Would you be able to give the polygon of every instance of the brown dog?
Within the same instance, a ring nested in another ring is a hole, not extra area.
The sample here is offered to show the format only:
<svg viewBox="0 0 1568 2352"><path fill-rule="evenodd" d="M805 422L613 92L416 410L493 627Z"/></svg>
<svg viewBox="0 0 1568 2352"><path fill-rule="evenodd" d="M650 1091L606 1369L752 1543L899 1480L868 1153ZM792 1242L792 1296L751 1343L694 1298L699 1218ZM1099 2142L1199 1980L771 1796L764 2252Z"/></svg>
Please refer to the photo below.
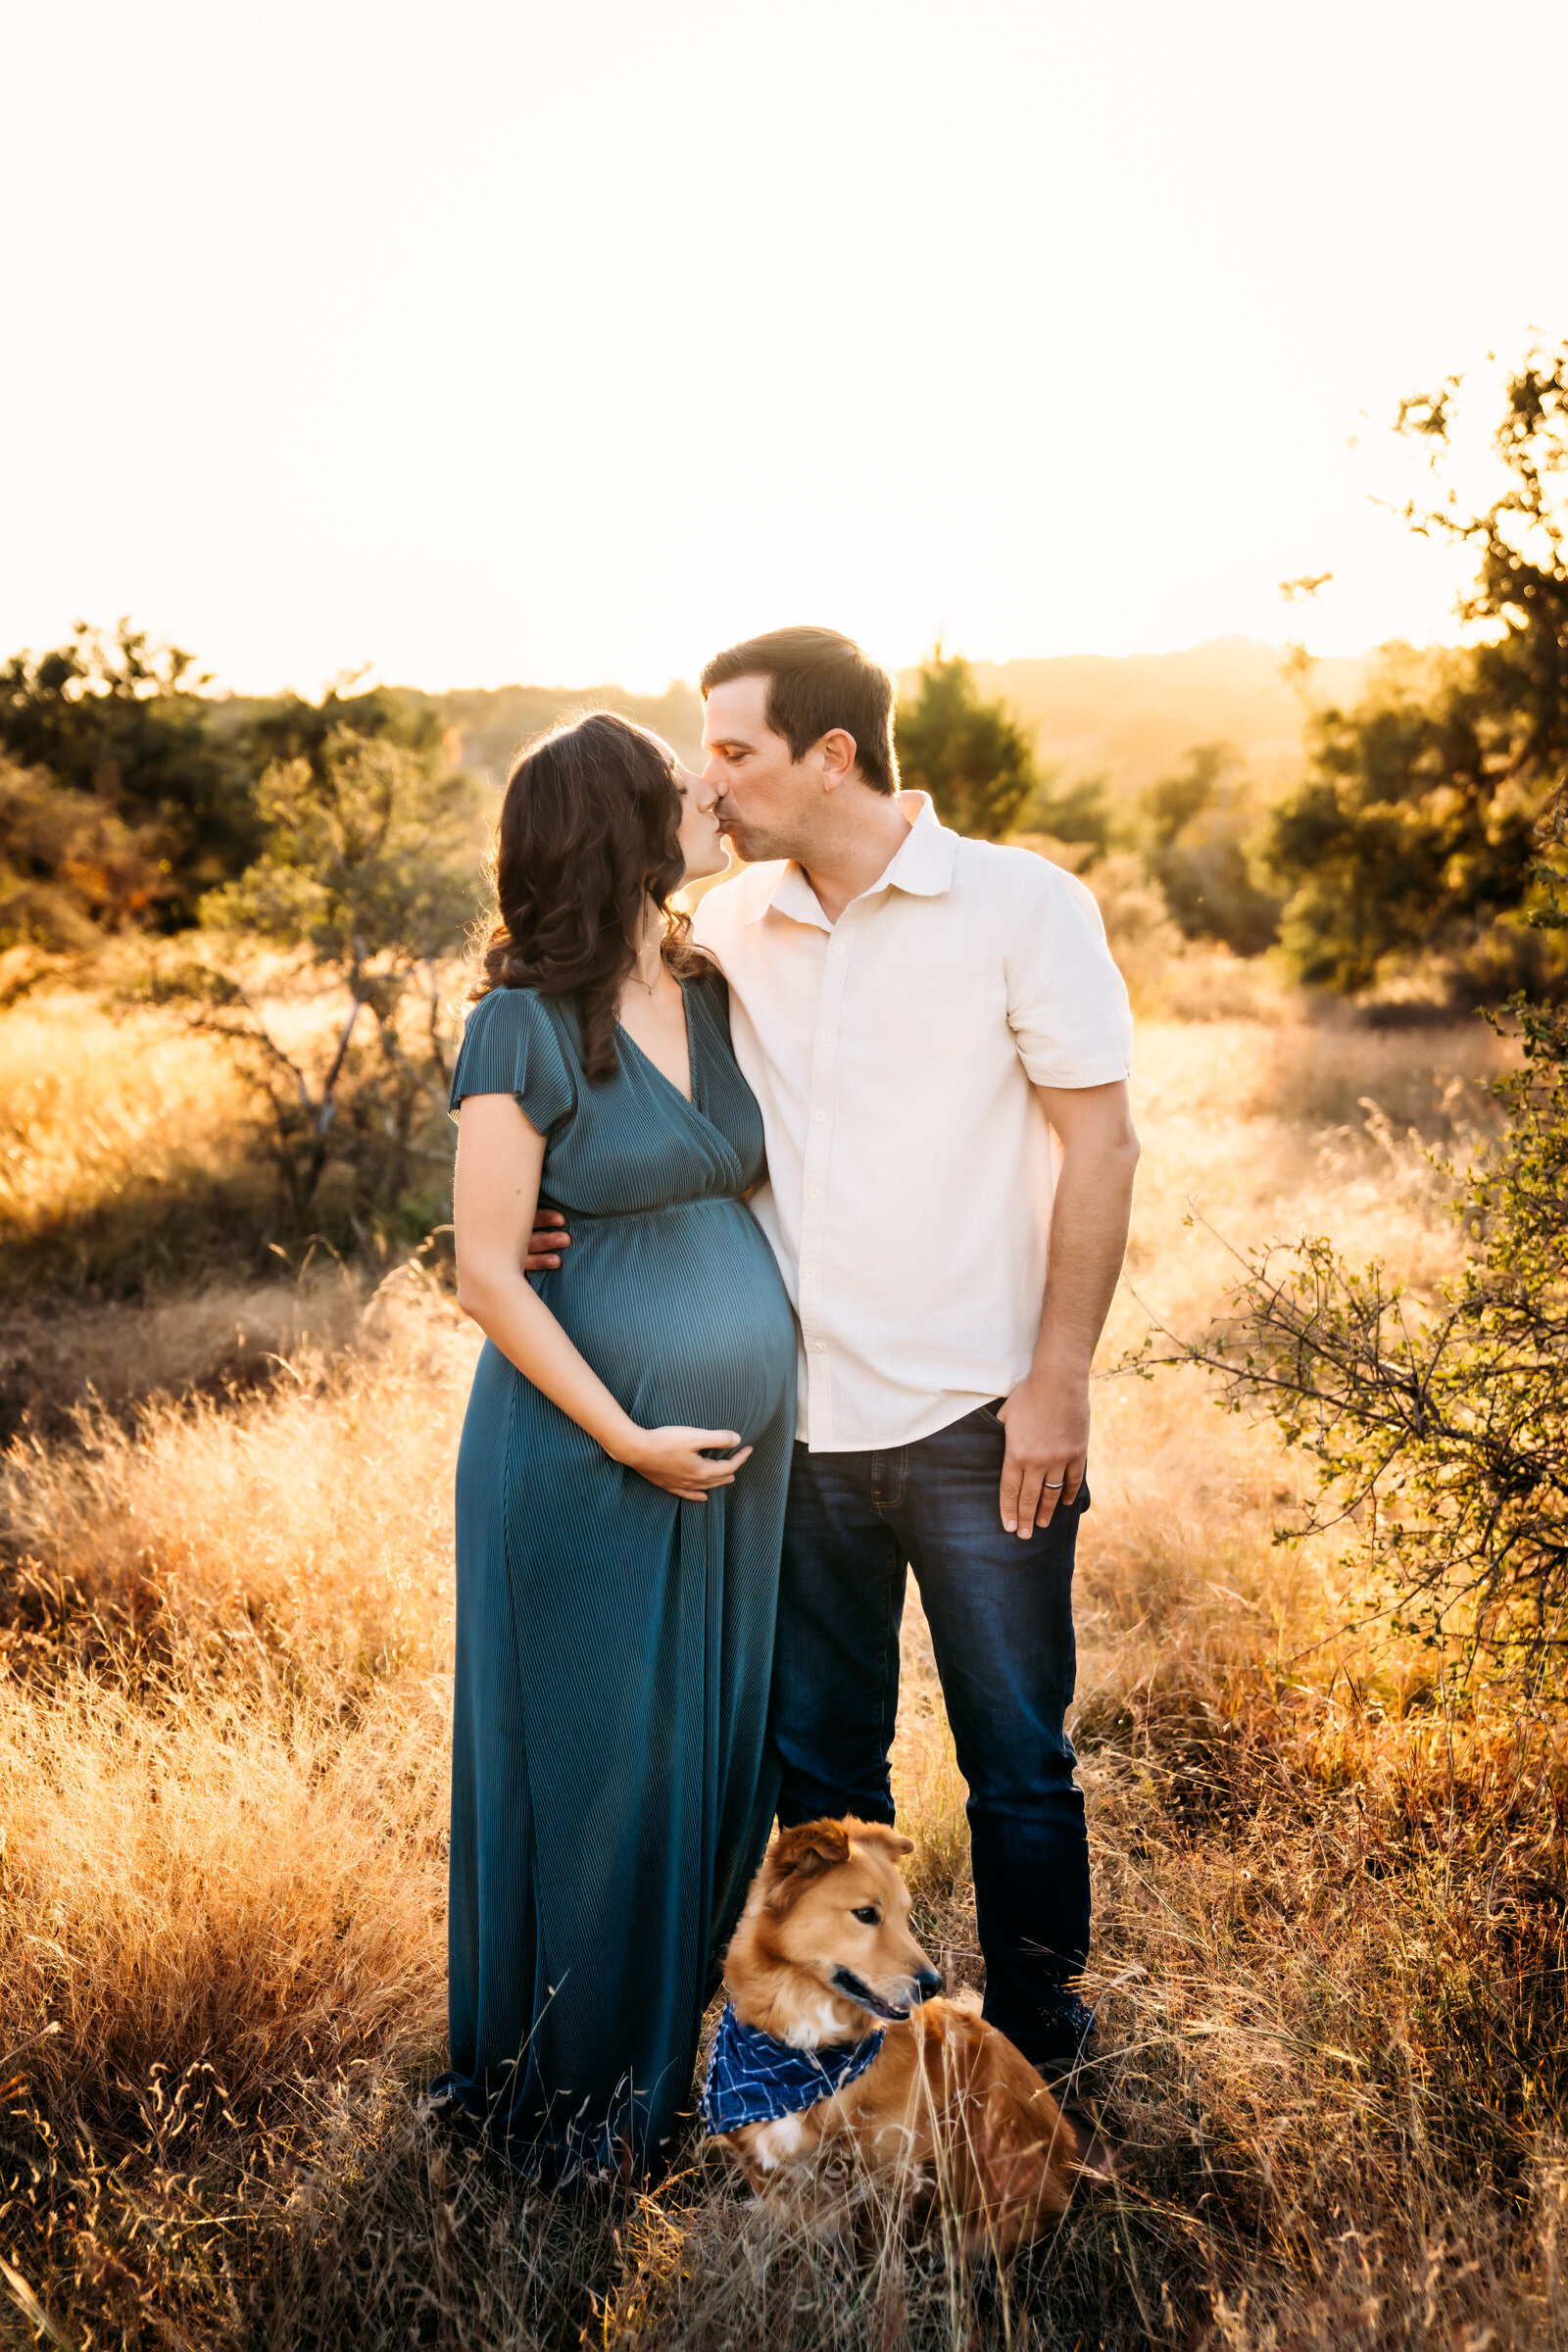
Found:
<svg viewBox="0 0 1568 2352"><path fill-rule="evenodd" d="M843 2159L928 2209L938 2202L954 2218L963 2249L1007 2255L1036 2235L1044 2216L1060 2214L1085 2168L1078 2145L1044 2081L1007 2039L972 2010L934 1996L941 1982L907 1929L911 1901L897 1862L913 1844L884 1826L852 1819L816 1822L779 1834L756 1879L726 1958L724 1981L730 2004L715 2043L702 2104L710 2131L760 2192L826 2156Z"/></svg>

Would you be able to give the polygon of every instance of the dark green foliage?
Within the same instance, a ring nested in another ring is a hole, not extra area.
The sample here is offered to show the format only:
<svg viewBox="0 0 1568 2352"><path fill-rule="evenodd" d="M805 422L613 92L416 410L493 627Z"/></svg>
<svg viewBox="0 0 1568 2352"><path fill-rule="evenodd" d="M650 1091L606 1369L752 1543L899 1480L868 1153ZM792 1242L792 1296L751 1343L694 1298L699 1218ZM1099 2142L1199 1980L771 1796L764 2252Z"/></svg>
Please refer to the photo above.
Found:
<svg viewBox="0 0 1568 2352"><path fill-rule="evenodd" d="M352 694L335 685L316 705L292 694L250 706L235 738L247 764L259 778L279 762L306 760L319 784L329 777L333 740L346 732L364 742L386 742L400 746L426 763L439 764L447 742L443 719L434 704L383 686Z"/></svg>
<svg viewBox="0 0 1568 2352"><path fill-rule="evenodd" d="M1017 812L1013 828L1017 833L1042 835L1061 843L1087 845L1090 854L1076 870L1087 870L1108 852L1116 830L1103 776L1094 776L1058 790L1059 768L1048 771Z"/></svg>
<svg viewBox="0 0 1568 2352"><path fill-rule="evenodd" d="M175 648L154 648L123 619L112 637L78 622L71 643L37 658L17 654L0 670L0 748L80 803L82 825L64 824L59 869L70 863L69 842L93 827L86 812L121 829L120 844L134 843L141 861L136 886L88 887L82 902L98 921L140 919L172 930L192 920L200 894L240 871L261 842L252 771L238 748L220 740L191 656ZM29 864L48 863L45 830L33 824ZM56 878L48 872L30 875L37 882Z"/></svg>
<svg viewBox="0 0 1568 2352"><path fill-rule="evenodd" d="M1156 1360L1198 1363L1222 1374L1233 1410L1263 1402L1289 1441L1316 1457L1319 1488L1310 1528L1358 1514L1368 1576L1400 1623L1439 1644L1458 1635L1475 1651L1531 1657L1568 1649L1568 1006L1513 1001L1524 1053L1522 1068L1494 1087L1508 1127L1457 1189L1456 1207L1476 1241L1461 1276L1426 1299L1400 1290L1378 1263L1352 1271L1325 1239L1247 1255L1229 1323ZM1559 798L1547 837L1568 848L1568 793ZM1536 927L1562 929L1561 904L1553 900ZM1535 879L1553 892L1554 868L1538 858Z"/></svg>
<svg viewBox="0 0 1568 2352"><path fill-rule="evenodd" d="M1278 934L1281 902L1255 881L1247 844L1258 821L1256 806L1239 756L1228 744L1206 744L1190 752L1186 771L1157 782L1144 793L1139 806L1145 828L1145 859L1151 878L1161 885L1171 915L1189 938L1217 940L1243 956L1256 955L1272 945Z"/></svg>
<svg viewBox="0 0 1568 2352"><path fill-rule="evenodd" d="M113 930L145 918L164 902L167 878L159 854L159 828L155 825L130 826L99 797L63 786L41 769L22 768L0 756L0 951L24 942L53 953L83 949L93 941L96 927Z"/></svg>
<svg viewBox="0 0 1568 2352"><path fill-rule="evenodd" d="M960 657L945 657L939 644L919 671L919 689L912 702L900 701L896 712L896 748L903 786L928 791L942 820L967 836L996 840L1009 832L1039 782L1030 743L1004 704L981 699L969 663Z"/></svg>
<svg viewBox="0 0 1568 2352"><path fill-rule="evenodd" d="M1462 615L1491 626L1494 641L1431 658L1396 652L1354 710L1327 710L1314 722L1310 774L1273 815L1267 860L1290 896L1282 935L1299 977L1346 994L1365 990L1397 966L1428 958L1455 1002L1497 1003L1519 985L1555 996L1568 985L1568 955L1525 919L1542 887L1533 872L1535 832L1568 774L1568 345L1554 353L1533 353L1511 379L1494 445L1510 478L1502 495L1481 514L1464 515L1451 489L1435 509L1406 511L1413 528L1473 544L1480 567ZM1398 429L1431 442L1435 463L1446 453L1453 382L1402 406Z"/></svg>

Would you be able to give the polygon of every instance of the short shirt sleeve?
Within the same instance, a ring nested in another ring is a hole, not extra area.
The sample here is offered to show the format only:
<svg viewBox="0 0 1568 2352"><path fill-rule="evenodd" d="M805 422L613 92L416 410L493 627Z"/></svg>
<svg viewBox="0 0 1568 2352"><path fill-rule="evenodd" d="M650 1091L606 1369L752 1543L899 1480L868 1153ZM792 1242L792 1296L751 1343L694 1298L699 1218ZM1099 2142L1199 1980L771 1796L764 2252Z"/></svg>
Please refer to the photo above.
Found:
<svg viewBox="0 0 1568 2352"><path fill-rule="evenodd" d="M1008 1018L1026 1073L1034 1084L1069 1090L1121 1081L1130 1075L1132 1020L1126 986L1107 946L1099 908L1090 891L1074 876L1026 851L1020 854L1028 861L1013 903L1005 959Z"/></svg>
<svg viewBox="0 0 1568 2352"><path fill-rule="evenodd" d="M548 1135L572 1113L576 1101L576 1088L555 1025L537 995L531 990L497 988L479 1000L468 1017L451 1087L450 1107L454 1114L466 1095L511 1094L538 1133Z"/></svg>

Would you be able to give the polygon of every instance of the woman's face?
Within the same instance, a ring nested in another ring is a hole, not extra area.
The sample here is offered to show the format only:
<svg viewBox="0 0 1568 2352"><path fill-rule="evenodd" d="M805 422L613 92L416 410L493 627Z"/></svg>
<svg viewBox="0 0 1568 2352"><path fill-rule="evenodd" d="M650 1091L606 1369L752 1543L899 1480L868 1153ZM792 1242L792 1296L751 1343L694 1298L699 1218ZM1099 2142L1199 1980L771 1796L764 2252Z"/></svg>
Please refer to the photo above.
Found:
<svg viewBox="0 0 1568 2352"><path fill-rule="evenodd" d="M674 773L681 804L679 840L684 859L684 881L688 883L724 871L729 861L727 850L714 813L714 791L703 778L677 761Z"/></svg>

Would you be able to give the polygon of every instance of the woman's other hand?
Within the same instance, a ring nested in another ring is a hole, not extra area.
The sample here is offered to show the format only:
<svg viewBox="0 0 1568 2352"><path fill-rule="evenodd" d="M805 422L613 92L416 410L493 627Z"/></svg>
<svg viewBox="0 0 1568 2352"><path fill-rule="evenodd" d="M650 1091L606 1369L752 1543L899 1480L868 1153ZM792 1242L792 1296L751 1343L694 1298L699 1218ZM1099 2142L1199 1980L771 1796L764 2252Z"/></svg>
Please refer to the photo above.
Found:
<svg viewBox="0 0 1568 2352"><path fill-rule="evenodd" d="M732 1484L736 1473L753 1452L751 1445L742 1446L737 1433L673 1426L639 1432L639 1441L617 1457L657 1487L685 1500L706 1501L710 1491ZM708 1458L709 1452L733 1448L720 1461Z"/></svg>

